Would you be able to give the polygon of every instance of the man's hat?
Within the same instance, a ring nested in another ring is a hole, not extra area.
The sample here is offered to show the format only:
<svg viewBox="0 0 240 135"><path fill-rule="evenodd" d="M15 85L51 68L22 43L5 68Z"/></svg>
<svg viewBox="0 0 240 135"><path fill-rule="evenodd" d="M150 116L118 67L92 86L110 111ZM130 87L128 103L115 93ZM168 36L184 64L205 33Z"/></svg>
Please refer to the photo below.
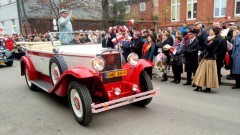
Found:
<svg viewBox="0 0 240 135"><path fill-rule="evenodd" d="M193 25L195 26L203 23L200 22L197 22Z"/></svg>
<svg viewBox="0 0 240 135"><path fill-rule="evenodd" d="M188 33L189 34L198 34L199 31L195 29L191 29Z"/></svg>
<svg viewBox="0 0 240 135"><path fill-rule="evenodd" d="M62 13L69 13L68 10L64 9L63 9L59 11L60 15Z"/></svg>
<svg viewBox="0 0 240 135"><path fill-rule="evenodd" d="M234 25L234 22L229 22L228 25Z"/></svg>

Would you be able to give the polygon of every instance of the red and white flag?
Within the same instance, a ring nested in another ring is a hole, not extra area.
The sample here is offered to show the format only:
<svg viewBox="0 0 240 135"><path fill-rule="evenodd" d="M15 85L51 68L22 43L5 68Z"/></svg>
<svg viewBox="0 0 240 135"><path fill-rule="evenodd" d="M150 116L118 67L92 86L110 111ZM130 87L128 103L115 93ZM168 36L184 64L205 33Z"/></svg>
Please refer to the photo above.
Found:
<svg viewBox="0 0 240 135"><path fill-rule="evenodd" d="M4 31L3 30L2 26L1 28L0 26L0 32Z"/></svg>
<svg viewBox="0 0 240 135"><path fill-rule="evenodd" d="M125 37L123 35L119 35L116 37L118 42L122 41Z"/></svg>
<svg viewBox="0 0 240 135"><path fill-rule="evenodd" d="M111 40L114 44L118 44L116 43L118 42L116 38L114 38Z"/></svg>
<svg viewBox="0 0 240 135"><path fill-rule="evenodd" d="M129 24L131 27L134 23L135 22L134 19L131 19L129 22Z"/></svg>
<svg viewBox="0 0 240 135"><path fill-rule="evenodd" d="M125 25L122 27L122 31L128 31L127 25L126 27Z"/></svg>

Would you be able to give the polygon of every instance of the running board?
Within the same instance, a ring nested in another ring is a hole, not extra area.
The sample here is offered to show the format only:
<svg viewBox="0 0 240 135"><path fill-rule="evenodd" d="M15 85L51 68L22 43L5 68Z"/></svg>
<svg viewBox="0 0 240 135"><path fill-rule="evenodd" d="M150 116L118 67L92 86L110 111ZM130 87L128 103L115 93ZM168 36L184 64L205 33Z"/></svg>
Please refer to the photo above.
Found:
<svg viewBox="0 0 240 135"><path fill-rule="evenodd" d="M48 92L53 89L53 85L51 83L41 80L34 80L30 82L34 83L33 84L47 92Z"/></svg>
<svg viewBox="0 0 240 135"><path fill-rule="evenodd" d="M106 102L98 104L91 104L92 112L93 113L97 113L112 109L118 107L129 104L140 101L146 99L151 98L156 94L156 90L154 90L156 89L145 92L137 94L131 96L125 97L119 99L113 100Z"/></svg>

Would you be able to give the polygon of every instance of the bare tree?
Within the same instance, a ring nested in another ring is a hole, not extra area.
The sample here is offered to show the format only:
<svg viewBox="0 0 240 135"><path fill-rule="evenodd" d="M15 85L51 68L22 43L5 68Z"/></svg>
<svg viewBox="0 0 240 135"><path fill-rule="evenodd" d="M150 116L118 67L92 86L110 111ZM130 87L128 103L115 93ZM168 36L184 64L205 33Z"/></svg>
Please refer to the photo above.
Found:
<svg viewBox="0 0 240 135"><path fill-rule="evenodd" d="M99 13L100 14L102 14L102 9L101 4L102 0L24 0L25 4L29 3L27 2L31 2L35 1L37 3L34 5L30 5L29 8L30 9L29 12L32 13L41 13L43 9L49 11L45 15L49 17L50 18L57 18L57 20L60 16L59 15L59 11L62 9L76 10L80 10L86 12L89 17L90 18L99 17ZM76 14L75 17L78 17ZM97 13L98 15L96 15Z"/></svg>

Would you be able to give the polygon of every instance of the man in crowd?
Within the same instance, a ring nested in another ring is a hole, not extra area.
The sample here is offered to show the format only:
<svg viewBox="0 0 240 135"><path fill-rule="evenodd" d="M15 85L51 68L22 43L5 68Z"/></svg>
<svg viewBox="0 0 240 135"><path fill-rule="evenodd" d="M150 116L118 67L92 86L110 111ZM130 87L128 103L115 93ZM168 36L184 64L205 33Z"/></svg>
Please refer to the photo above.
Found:
<svg viewBox="0 0 240 135"><path fill-rule="evenodd" d="M199 31L197 35L197 36L199 43L199 51L201 51L202 55L205 49L205 47L207 43L206 41L207 41L208 34L207 33L204 29L202 23L198 22L197 21L194 25L196 30L198 30Z"/></svg>
<svg viewBox="0 0 240 135"><path fill-rule="evenodd" d="M112 39L116 38L116 30L112 27L110 27L108 31L109 33L105 36L107 36L107 42L106 47L109 48L114 48L115 47L113 41L112 43Z"/></svg>
<svg viewBox="0 0 240 135"><path fill-rule="evenodd" d="M226 37L226 40L230 42L231 43L233 43L233 29L235 24L233 22L229 22L228 24L229 28L229 31ZM230 68L229 66L230 70L230 74L228 76L227 74L227 79L230 80L234 80L234 77L232 71L232 60L230 57L230 66L229 64ZM232 51L231 49L228 53L231 57L232 54Z"/></svg>
<svg viewBox="0 0 240 135"><path fill-rule="evenodd" d="M71 33L73 31L72 24L70 20L71 20L72 12L71 10L70 13L65 9L63 9L58 13L60 13L60 17L58 21L59 32L63 32L65 33L60 33L59 35L59 39L60 39L62 43L69 43L72 39L72 34L68 34Z"/></svg>
<svg viewBox="0 0 240 135"><path fill-rule="evenodd" d="M141 34L137 31L135 31L133 35L133 39L131 47L132 52L136 53L136 55L137 53L140 59L142 56L142 48L144 43L141 38L140 35Z"/></svg>
<svg viewBox="0 0 240 135"><path fill-rule="evenodd" d="M170 41L170 45L172 46L174 42L175 36L174 37L172 27L169 27L168 26L167 31L169 34L168 40Z"/></svg>
<svg viewBox="0 0 240 135"><path fill-rule="evenodd" d="M77 44L81 44L80 39L80 34L78 33L74 33L74 35L72 41L70 41L70 44L76 45Z"/></svg>
<svg viewBox="0 0 240 135"><path fill-rule="evenodd" d="M192 74L195 75L195 73L198 67L198 49L199 43L198 38L196 38L197 33L198 35L198 30L194 29L188 32L189 39L186 43L186 44L183 49L183 51L185 58L185 72L187 72L187 82L184 84L182 85L191 85L192 83ZM194 87L194 84L193 85Z"/></svg>
<svg viewBox="0 0 240 135"><path fill-rule="evenodd" d="M217 65L217 69L218 79L219 85L221 85L221 69L223 66L224 60L227 50L227 40L225 39L220 35L218 35L219 40L219 44L217 48L217 57L216 61ZM220 29L222 28L220 22L215 22L214 24L213 22L213 27L216 27Z"/></svg>

